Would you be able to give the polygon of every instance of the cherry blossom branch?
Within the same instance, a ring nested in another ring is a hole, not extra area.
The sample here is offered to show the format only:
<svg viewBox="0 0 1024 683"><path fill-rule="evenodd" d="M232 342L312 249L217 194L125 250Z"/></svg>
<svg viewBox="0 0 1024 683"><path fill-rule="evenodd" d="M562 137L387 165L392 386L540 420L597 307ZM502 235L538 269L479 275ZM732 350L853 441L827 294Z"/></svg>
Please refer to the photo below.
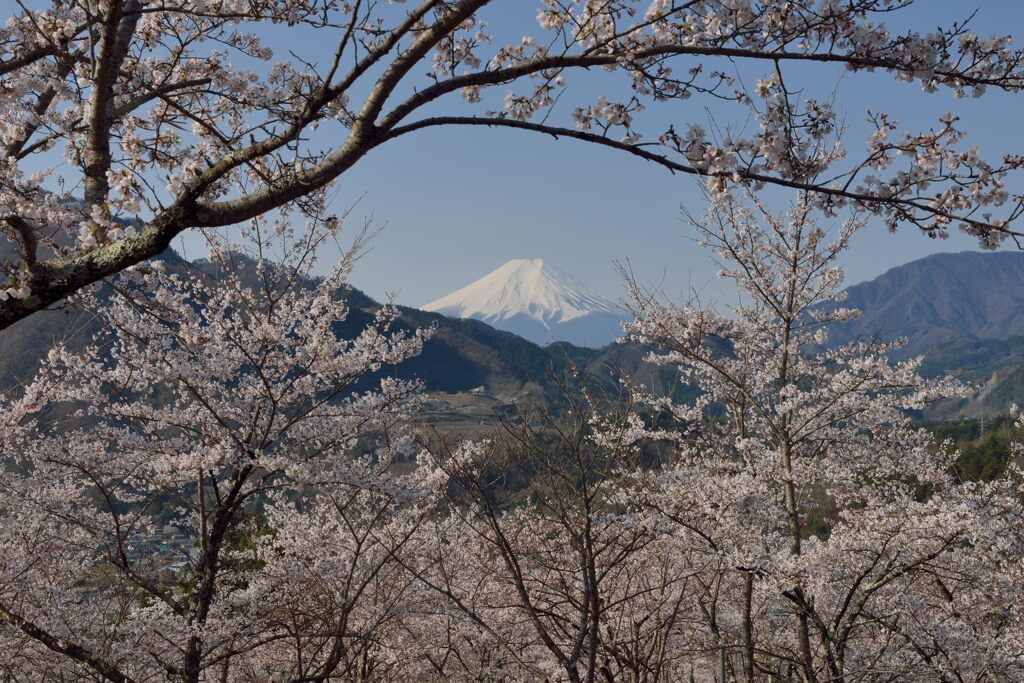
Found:
<svg viewBox="0 0 1024 683"><path fill-rule="evenodd" d="M871 19L910 4L871 0L822 7L807 0L762 5L651 1L642 15L637 0L590 3L545 1L536 19L549 38L497 47L486 60L483 47L492 41L481 15L494 0L423 0L409 10L388 3L262 0L237 7L111 0L105 4L22 11L0 35L0 73L9 113L0 117L5 143L3 213L22 219L56 255L30 269L24 261L0 265L0 329L94 282L158 254L183 230L241 223L280 209L313 214L317 196L380 144L429 125L473 125L514 127L601 144L643 158L675 172L706 176L717 193L736 181L812 190L827 209L852 201L881 215L892 230L904 222L941 237L951 221L989 245L1021 234L1009 224L1024 211L1024 202L1005 191L1005 176L1024 164L1024 158L1008 157L997 166L951 148L962 136L949 119L939 132L888 143L892 122L880 114L866 161L828 181L820 171L845 152L822 143L837 128L830 102L804 101L783 85L780 64L815 63L891 72L900 80L918 80L929 91L941 86L976 96L987 87L1020 91L1024 58L1005 38L980 39L962 23L924 35L912 30L898 36ZM671 128L657 140L667 151L654 151L633 120L649 101L683 100L697 93L749 107L762 123L762 134L715 145L694 128L681 135ZM272 57L257 35L240 27L280 21L338 31L335 49L323 68L299 55L259 72L232 67L222 54L201 55L202 45L214 45L262 62ZM626 99L578 106L572 115L579 130L547 123L557 102L564 102L566 76L597 69L627 73L632 83ZM473 104L488 87L533 83L525 92L508 91L503 110L483 117L438 116L402 125L413 114L458 91ZM82 189L84 204L40 189L62 171L29 172L28 160L63 143L70 166L82 172L69 186ZM736 78L718 71L705 74L703 60L769 63L775 75L757 82L756 95L766 100L762 112L750 93L729 89ZM884 169L904 154L911 167L878 179L865 169ZM983 211L1010 203L1008 215L995 218ZM672 73L676 60L690 63L689 76ZM320 126L331 126L326 138L313 135ZM431 61L425 80L416 72Z"/></svg>
<svg viewBox="0 0 1024 683"><path fill-rule="evenodd" d="M428 118L402 126L396 126L382 136L386 140L427 128L450 125L460 125L519 129L544 134L557 138L567 138L580 140L622 151L659 165L672 172L713 178L732 179L737 175L744 180L783 187L846 200L867 206L882 205L898 210L905 206L930 215L935 215L982 229L999 231L1013 237L1024 237L1023 232L975 219L968 215L957 214L941 209L936 209L919 201L861 193L845 189L742 170L723 172L708 171L674 161L663 154L652 152L640 145L624 142L586 131L510 119L480 117L440 116ZM918 224L910 215L904 215L906 219ZM926 227L918 225L927 231Z"/></svg>
<svg viewBox="0 0 1024 683"><path fill-rule="evenodd" d="M65 656L82 663L113 683L133 683L133 680L124 674L116 667L86 648L53 635L49 632L14 612L8 607L0 602L0 620L14 627L54 652Z"/></svg>

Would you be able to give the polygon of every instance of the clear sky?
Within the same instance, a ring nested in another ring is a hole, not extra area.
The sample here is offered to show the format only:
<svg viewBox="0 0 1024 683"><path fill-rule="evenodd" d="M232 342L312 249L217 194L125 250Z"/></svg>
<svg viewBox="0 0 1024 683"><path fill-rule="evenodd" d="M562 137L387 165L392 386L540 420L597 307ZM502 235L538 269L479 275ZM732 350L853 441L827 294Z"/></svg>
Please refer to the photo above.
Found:
<svg viewBox="0 0 1024 683"><path fill-rule="evenodd" d="M396 292L399 303L419 306L483 276L510 258L542 258L614 298L622 298L623 289L612 262L628 260L637 274L677 298L693 288L711 297L723 296L714 281L715 267L692 239L691 229L680 218L680 205L700 214L705 206L695 179L672 175L651 164L577 141L555 141L526 132L435 128L383 145L343 176L336 200L339 209L358 201L352 222L371 216L381 231L355 269L351 282L377 298ZM889 111L909 130L926 130L946 111L957 112L969 134L967 143L977 145L988 159L1010 152L1024 153L1024 137L1020 133L1024 96L992 93L980 99L955 101L949 93L924 94L917 85L899 83L885 74L850 74L822 65L793 72L810 96L824 98L838 85L838 103L849 125L848 148L856 155L866 135L865 111ZM894 236L875 225L856 240L845 264L849 283L873 277L894 266L934 252L978 249L975 241L958 233L946 241L929 240L909 227ZM1024 3L1019 0L920 0L914 8L892 17L893 27L912 25L924 31L962 19L978 8L973 25L979 34L1012 34L1024 43ZM532 0L503 1L485 17L499 36L536 35ZM646 131L659 132L671 121L684 131L688 122L707 123L706 103L696 97L686 102L652 106L646 114ZM594 78L574 86L583 100L601 93ZM712 112L717 120L736 110L732 108ZM739 74L745 78L760 75L756 69ZM727 61L715 68L734 69Z"/></svg>

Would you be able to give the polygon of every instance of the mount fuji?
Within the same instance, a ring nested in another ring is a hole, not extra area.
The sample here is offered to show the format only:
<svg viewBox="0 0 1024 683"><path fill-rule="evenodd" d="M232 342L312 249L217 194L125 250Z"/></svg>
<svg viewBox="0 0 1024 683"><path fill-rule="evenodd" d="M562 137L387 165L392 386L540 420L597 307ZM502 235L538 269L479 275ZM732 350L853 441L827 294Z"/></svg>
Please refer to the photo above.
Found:
<svg viewBox="0 0 1024 683"><path fill-rule="evenodd" d="M537 259L513 259L473 283L422 307L426 310L454 317L477 319L499 329L511 332L540 345L556 341L566 341L577 346L602 347L623 334L621 323L632 319L627 310L592 290L574 277Z"/></svg>

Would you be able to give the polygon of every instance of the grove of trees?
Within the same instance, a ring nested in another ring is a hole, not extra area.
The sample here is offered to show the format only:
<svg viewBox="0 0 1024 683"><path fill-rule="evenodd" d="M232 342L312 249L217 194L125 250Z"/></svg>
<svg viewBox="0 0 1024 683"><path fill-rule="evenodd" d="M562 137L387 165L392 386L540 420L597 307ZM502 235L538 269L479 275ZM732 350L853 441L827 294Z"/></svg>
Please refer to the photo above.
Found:
<svg viewBox="0 0 1024 683"><path fill-rule="evenodd" d="M351 256L323 279L309 279L317 247L337 226L247 234L255 266L243 277L230 267L242 246L214 243L214 273L172 273L160 261L118 276L111 295L84 299L105 324L87 350L52 349L35 380L0 406L5 485L0 492L0 668L7 680L350 681L491 680L602 681L1012 681L1024 676L1024 524L1016 465L982 482L958 477L957 454L911 423L906 411L964 391L952 381L920 379L917 359L892 366L885 345L861 340L837 347L827 344L828 324L857 314L841 307L839 257L864 220L854 218L832 232L821 227L807 193L800 193L787 213L775 215L754 199L718 199L697 227L745 296L732 313L660 303L634 284L637 319L627 334L654 347L650 360L672 366L703 392L696 403L680 405L625 382L620 392L597 392L586 377L565 377L554 408L506 421L491 438L471 440L416 430L406 418L415 407L418 386L373 374L418 352L425 334L389 333L390 307L354 339L339 338L334 327L348 312L339 293Z"/></svg>
<svg viewBox="0 0 1024 683"><path fill-rule="evenodd" d="M830 344L829 325L857 316L843 305L841 259L854 236L872 222L942 234L955 225L992 247L1011 236L1023 202L1005 186L1020 157L988 162L965 146L954 115L924 133L904 133L880 111L862 156L852 152L827 98L787 88L784 69L797 62L834 63L969 95L1021 88L1021 55L1006 38L980 38L959 22L929 33L888 31L882 20L911 0L541 0L538 37L495 45L482 15L501 0L107 0L16 1L18 12L0 31L0 235L12 248L0 274L0 327L67 300L98 318L97 333L85 349L55 343L32 379L0 400L0 681L254 681L889 682L999 683L1024 680L1024 512L1017 444L999 469L975 478L957 450L911 421L910 412L967 390L950 379L921 379L918 359L891 363L892 345L869 339ZM345 282L362 240L335 265L317 261L342 228L328 197L331 184L379 145L436 125L508 127L612 147L704 182L710 209L691 222L740 294L733 309L669 302L628 277L636 318L624 335L700 391L697 400L683 404L623 378L615 388L569 372L548 403L506 418L486 439L434 432L415 422L421 385L388 377L387 368L415 356L433 330L397 331L395 307L384 306L358 335L343 334ZM639 130L643 106L693 97L716 98L749 112L758 125L750 136L709 135L689 120L659 131ZM576 107L565 122L557 104L577 73L592 69L625 76L629 87ZM211 253L205 268L185 271L155 257L187 229L201 229ZM318 37L317 54L276 61L260 35L278 25ZM712 65L717 59L751 62L766 70L751 92ZM791 201L782 211L759 190L786 187Z"/></svg>

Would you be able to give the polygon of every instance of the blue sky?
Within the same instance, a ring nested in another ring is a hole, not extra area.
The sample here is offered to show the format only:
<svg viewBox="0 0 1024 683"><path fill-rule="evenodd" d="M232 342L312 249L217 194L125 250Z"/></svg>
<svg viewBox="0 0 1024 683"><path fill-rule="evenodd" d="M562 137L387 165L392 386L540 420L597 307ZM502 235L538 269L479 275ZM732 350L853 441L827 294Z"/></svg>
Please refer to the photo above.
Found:
<svg viewBox="0 0 1024 683"><path fill-rule="evenodd" d="M714 281L715 266L692 238L692 230L680 219L680 205L700 214L704 206L696 180L673 175L646 162L574 141L555 141L522 131L439 129L414 134L376 149L343 177L335 199L339 209L359 201L352 215L354 225L371 216L380 232L353 272L352 283L378 298L394 292L400 304L421 305L470 282L512 258L542 258L576 276L608 296L619 299L624 293L612 262L628 260L641 278L660 285L666 294L677 298L694 289L713 299L725 296ZM929 128L947 111L957 112L969 134L967 144L977 145L988 158L1024 150L1020 127L1023 97L992 93L978 100L954 100L950 93L924 94L917 85L898 83L884 74L867 75L842 73L830 67L813 67L791 72L811 96L826 97L838 85L838 102L850 126L848 149L856 153L866 135L865 111L887 110L912 131ZM845 263L848 282L871 278L894 266L934 252L977 249L973 239L957 234L945 241L930 240L908 227L894 236L875 225L857 238ZM1018 35L1024 43L1024 4L1016 0L975 1L921 0L916 7L890 18L894 27L912 25L923 31L966 17L976 6L979 11L973 25L978 33ZM698 99L651 107L645 115L649 131L661 131L669 121L684 130L689 121L707 122L706 103ZM502 38L538 33L524 0L502 2L485 17ZM569 83L580 100L617 92L615 87L598 90L598 79ZM713 111L716 120L728 120L733 108ZM274 48L284 49L287 35L272 40ZM760 75L747 70L743 78ZM573 104L561 112L567 118Z"/></svg>

